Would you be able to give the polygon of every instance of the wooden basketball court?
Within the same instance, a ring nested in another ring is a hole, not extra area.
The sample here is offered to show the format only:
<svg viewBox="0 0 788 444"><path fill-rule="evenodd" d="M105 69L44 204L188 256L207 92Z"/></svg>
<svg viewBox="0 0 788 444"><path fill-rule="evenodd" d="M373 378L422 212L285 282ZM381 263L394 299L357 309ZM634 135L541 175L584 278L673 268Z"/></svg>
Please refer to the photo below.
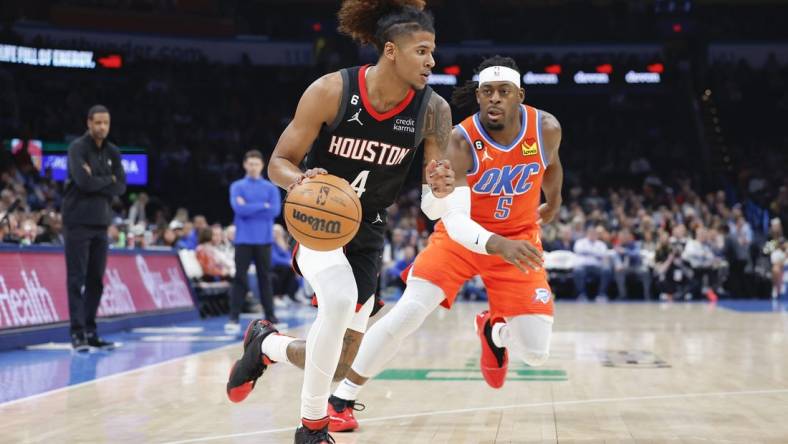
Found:
<svg viewBox="0 0 788 444"><path fill-rule="evenodd" d="M473 316L484 304L459 304L450 312L441 310L431 316L422 330L408 340L390 369L368 385L360 399L368 408L357 414L362 428L354 433L334 435L338 443L512 443L543 442L773 442L788 443L788 315L780 305L772 312L746 312L702 304L558 304L551 359L540 369L512 363L508 380L501 390L488 389L477 369L479 346L472 327ZM241 346L236 342L222 347L53 391L0 404L0 442L115 443L291 443L299 415L301 371L280 363L269 369L245 403L234 405L225 398L224 385L231 362L238 354ZM289 332L303 337L306 326ZM102 364L112 365L112 354Z"/></svg>

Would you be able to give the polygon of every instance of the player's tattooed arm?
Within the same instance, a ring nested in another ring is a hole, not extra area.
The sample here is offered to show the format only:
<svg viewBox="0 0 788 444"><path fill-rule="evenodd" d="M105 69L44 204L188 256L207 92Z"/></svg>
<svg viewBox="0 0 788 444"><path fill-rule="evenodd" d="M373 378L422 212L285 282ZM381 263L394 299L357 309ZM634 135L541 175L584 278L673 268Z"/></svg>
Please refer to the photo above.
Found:
<svg viewBox="0 0 788 444"><path fill-rule="evenodd" d="M540 223L550 223L559 212L562 201L561 193L563 178L563 168L560 160L559 151L561 140L561 125L555 116L545 111L541 111L541 123L543 148L548 165L543 178L542 187L546 201L539 208Z"/></svg>
<svg viewBox="0 0 788 444"><path fill-rule="evenodd" d="M446 158L449 138L452 131L452 125L451 110L449 105L445 99L436 93L432 93L429 104L428 103L425 119L425 126L424 131L425 139L432 139L434 143L436 159L442 159Z"/></svg>
<svg viewBox="0 0 788 444"><path fill-rule="evenodd" d="M424 132L424 169L423 182L430 185L434 194L438 197L446 196L453 190L454 174L448 159L449 151L448 147L452 129L451 109L445 99L437 94L432 94L425 113Z"/></svg>

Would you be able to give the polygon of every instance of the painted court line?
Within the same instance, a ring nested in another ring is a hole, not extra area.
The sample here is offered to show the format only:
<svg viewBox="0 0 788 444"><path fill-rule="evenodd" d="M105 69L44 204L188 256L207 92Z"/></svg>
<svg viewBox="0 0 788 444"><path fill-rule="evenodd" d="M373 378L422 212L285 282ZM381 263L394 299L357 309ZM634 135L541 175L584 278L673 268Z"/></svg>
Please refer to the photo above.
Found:
<svg viewBox="0 0 788 444"><path fill-rule="evenodd" d="M198 327L145 327L135 328L131 330L132 333L139 334L196 334L204 332L204 327Z"/></svg>
<svg viewBox="0 0 788 444"><path fill-rule="evenodd" d="M359 420L358 423L371 423L429 416L515 409L551 406L561 406L642 401L693 398L774 394L788 394L788 389L771 389L769 390L756 390L724 392L697 393L611 398L601 398L584 400L515 404L472 408L445 410L379 417ZM175 441L169 441L161 444L180 444L211 441L225 439L294 431L295 426L291 427L240 433L219 435Z"/></svg>

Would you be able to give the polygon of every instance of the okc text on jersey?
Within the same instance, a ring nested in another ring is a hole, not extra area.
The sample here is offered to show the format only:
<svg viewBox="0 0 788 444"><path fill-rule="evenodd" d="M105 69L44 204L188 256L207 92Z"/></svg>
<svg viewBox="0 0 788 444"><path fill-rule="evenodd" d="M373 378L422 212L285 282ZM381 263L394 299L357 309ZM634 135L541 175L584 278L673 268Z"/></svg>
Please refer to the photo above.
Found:
<svg viewBox="0 0 788 444"><path fill-rule="evenodd" d="M532 163L512 165L506 165L501 168L490 168L486 169L473 188L473 192L480 194L499 195L519 195L527 192L531 189L532 184L529 180L530 176L538 174L541 168L539 163L533 161Z"/></svg>

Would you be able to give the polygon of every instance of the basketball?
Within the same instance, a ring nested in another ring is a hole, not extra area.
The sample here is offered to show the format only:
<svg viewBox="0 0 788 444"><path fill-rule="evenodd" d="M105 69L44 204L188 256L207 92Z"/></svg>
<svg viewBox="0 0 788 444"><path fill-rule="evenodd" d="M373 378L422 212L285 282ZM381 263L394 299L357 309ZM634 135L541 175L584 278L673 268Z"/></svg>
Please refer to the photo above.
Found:
<svg viewBox="0 0 788 444"><path fill-rule="evenodd" d="M359 229L362 213L360 200L347 181L334 175L319 175L310 179L305 179L303 183L297 186L287 195L284 205L284 217L289 232L299 243L313 250L328 251L343 247L353 238Z"/></svg>

